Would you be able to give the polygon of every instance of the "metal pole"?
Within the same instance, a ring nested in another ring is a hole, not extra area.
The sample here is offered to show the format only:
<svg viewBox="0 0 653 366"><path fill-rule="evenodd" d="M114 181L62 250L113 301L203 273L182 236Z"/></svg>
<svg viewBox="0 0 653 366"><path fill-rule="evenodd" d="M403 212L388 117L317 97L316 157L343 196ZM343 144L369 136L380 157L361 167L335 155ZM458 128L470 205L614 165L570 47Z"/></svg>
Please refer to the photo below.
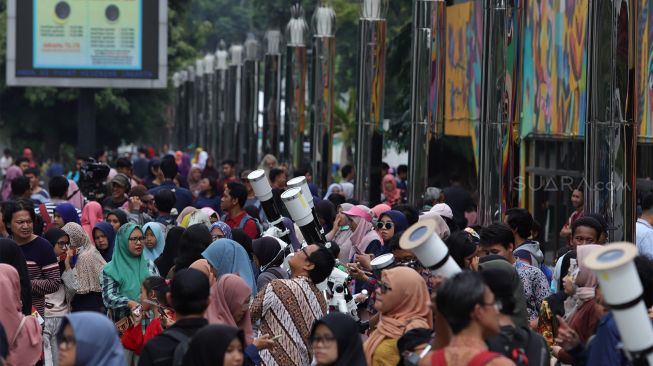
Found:
<svg viewBox="0 0 653 366"><path fill-rule="evenodd" d="M179 146L179 140L181 132L180 120L181 104L181 100L180 96L181 92L181 72L175 72L172 78L174 89L174 98L173 102L174 110L174 119L173 117L174 124L173 137L171 142L172 146Z"/></svg>
<svg viewBox="0 0 653 366"><path fill-rule="evenodd" d="M202 131L204 130L205 122L205 85L204 74L205 68L203 59L198 59L195 66L196 76L196 98L195 96L196 104L196 124L192 142L197 146L195 147L203 146L203 135Z"/></svg>
<svg viewBox="0 0 653 366"><path fill-rule="evenodd" d="M181 77L180 84L180 109L179 113L180 127L179 142L175 149L182 150L185 145L186 147L186 139L188 127L188 115L187 111L188 105L188 97L187 93L188 85L187 85L189 76L188 75L188 71L185 69L180 72Z"/></svg>
<svg viewBox="0 0 653 366"><path fill-rule="evenodd" d="M215 143L216 165L220 163L220 159L224 159L226 156L226 146L230 140L224 137L224 132L226 120L227 95L228 53L224 41L220 41L220 45L216 53L216 99L217 119L215 139Z"/></svg>
<svg viewBox="0 0 653 366"><path fill-rule="evenodd" d="M636 21L636 10L635 1L627 0L592 0L589 4L589 28L588 97L588 118L586 124L585 160L586 172L586 211L599 213L605 216L612 229L608 232L610 241L634 241L636 214L635 216L636 151L637 141L635 113L635 51L636 45L634 40Z"/></svg>
<svg viewBox="0 0 653 366"><path fill-rule="evenodd" d="M281 118L281 79L282 77L281 32L277 30L271 30L266 33L265 75L264 84L263 137L263 153L271 154L279 158L279 153Z"/></svg>
<svg viewBox="0 0 653 366"><path fill-rule="evenodd" d="M334 9L327 3L323 3L316 9L313 20L315 30L314 39L314 56L315 60L314 81L314 115L312 148L313 152L312 159L314 165L313 174L314 180L322 189L326 189L332 181L331 172L333 144L334 75L335 61L335 35L336 15Z"/></svg>
<svg viewBox="0 0 653 366"><path fill-rule="evenodd" d="M208 54L204 57L205 75L205 93L206 97L205 118L205 127L203 131L204 137L202 146L208 154L212 151L214 142L213 139L213 131L215 123L215 90L214 86L215 82L215 56L212 54Z"/></svg>
<svg viewBox="0 0 653 366"><path fill-rule="evenodd" d="M291 6L291 18L286 29L288 42L287 47L286 82L286 90L284 141L284 152L283 159L290 162L293 168L300 168L303 163L306 115L307 56L306 39L308 35L308 26L304 18L303 8L298 4Z"/></svg>
<svg viewBox="0 0 653 366"><path fill-rule="evenodd" d="M234 159L239 160L237 155L238 149L238 127L241 121L242 89L242 67L243 45L233 45L229 48L230 62L228 73L228 85L226 89L227 97L227 110L225 123L225 127L223 135L225 148L225 153L224 158Z"/></svg>
<svg viewBox="0 0 653 366"><path fill-rule="evenodd" d="M523 15L522 0L486 0L485 9L483 70L482 83L481 124L479 164L479 217L481 225L487 225L500 218L507 208L516 206L517 198L514 179L517 174L516 165L519 158L517 141L519 110L520 82L514 82L520 80L521 31Z"/></svg>
<svg viewBox="0 0 653 366"><path fill-rule="evenodd" d="M244 162L242 167L251 169L257 166L258 158L258 114L259 70L259 59L258 55L259 49L259 44L252 33L250 34L244 45L245 52L244 73L244 104L246 113L243 120L246 133L243 141L245 145L242 150Z"/></svg>
<svg viewBox="0 0 653 366"><path fill-rule="evenodd" d="M188 106L187 110L188 114L188 126L186 138L186 144L180 148L182 151L186 149L189 144L194 143L194 139L197 122L196 121L196 76L195 67L191 65L192 66L188 66L188 81L187 90Z"/></svg>
<svg viewBox="0 0 653 366"><path fill-rule="evenodd" d="M358 94L357 127L357 139L355 159L356 171L355 196L364 204L372 205L380 202L381 186L381 170L383 139L381 130L383 119L386 39L386 23L385 16L387 12L388 0L361 0L360 34L359 73Z"/></svg>
<svg viewBox="0 0 653 366"><path fill-rule="evenodd" d="M412 64L411 101L411 141L409 155L409 203L415 207L421 207L424 194L428 185L429 169L429 146L433 140L442 137L444 124L444 115L446 36L446 0L416 0L414 5L413 30Z"/></svg>

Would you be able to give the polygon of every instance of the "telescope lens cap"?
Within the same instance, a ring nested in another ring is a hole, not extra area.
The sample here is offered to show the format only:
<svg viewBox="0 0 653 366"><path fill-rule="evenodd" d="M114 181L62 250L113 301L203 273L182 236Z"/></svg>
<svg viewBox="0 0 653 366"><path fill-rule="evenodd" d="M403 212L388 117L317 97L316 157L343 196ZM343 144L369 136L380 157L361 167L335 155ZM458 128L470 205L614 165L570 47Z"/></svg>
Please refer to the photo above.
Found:
<svg viewBox="0 0 653 366"><path fill-rule="evenodd" d="M614 249L603 253L598 256L597 259L600 262L605 263L612 262L624 256L625 253L620 249Z"/></svg>
<svg viewBox="0 0 653 366"><path fill-rule="evenodd" d="M411 233L409 237L411 241L417 241L423 238L424 236L427 232L428 231L426 227L424 226L423 226L416 229Z"/></svg>

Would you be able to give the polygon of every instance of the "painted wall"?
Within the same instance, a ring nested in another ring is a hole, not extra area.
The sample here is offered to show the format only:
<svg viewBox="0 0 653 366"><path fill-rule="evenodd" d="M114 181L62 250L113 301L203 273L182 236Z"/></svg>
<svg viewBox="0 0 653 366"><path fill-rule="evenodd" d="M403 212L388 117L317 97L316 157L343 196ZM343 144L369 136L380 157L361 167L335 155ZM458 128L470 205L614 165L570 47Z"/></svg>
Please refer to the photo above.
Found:
<svg viewBox="0 0 653 366"><path fill-rule="evenodd" d="M532 134L565 137L579 137L584 135L587 101L587 32L588 0L524 0L525 12L522 79L522 98L520 136L525 137ZM480 115L480 100L482 57L483 10L481 0L454 4L447 8L447 40L445 128L445 134L456 136L470 136L477 154L477 127ZM637 35L640 81L637 90L641 125L639 129L639 139L653 141L653 5L650 0L639 0L640 6Z"/></svg>

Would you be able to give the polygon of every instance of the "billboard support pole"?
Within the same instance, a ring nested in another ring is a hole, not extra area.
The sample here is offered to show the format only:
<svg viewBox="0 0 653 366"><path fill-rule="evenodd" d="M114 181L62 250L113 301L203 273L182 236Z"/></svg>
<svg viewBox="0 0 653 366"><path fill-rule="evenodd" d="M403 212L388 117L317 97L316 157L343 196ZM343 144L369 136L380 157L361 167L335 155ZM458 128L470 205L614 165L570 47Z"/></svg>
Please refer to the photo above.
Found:
<svg viewBox="0 0 653 366"><path fill-rule="evenodd" d="M96 151L96 115L95 96L96 90L92 88L82 88L80 91L80 96L78 100L77 138L77 152L85 157L92 156Z"/></svg>

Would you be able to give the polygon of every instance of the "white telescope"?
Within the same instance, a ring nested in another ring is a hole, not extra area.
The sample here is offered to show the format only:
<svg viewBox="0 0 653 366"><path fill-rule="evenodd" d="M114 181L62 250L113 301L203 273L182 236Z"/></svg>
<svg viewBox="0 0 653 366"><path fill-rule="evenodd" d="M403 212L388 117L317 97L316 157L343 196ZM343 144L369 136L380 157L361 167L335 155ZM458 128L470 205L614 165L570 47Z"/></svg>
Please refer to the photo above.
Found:
<svg viewBox="0 0 653 366"><path fill-rule="evenodd" d="M293 188L297 187L301 188L303 196L311 210L315 222L320 223L318 218L316 209L314 205L313 198L312 194L309 187L305 176L300 176L292 179L287 182L288 188ZM320 226L321 233L324 235L324 229Z"/></svg>
<svg viewBox="0 0 653 366"><path fill-rule="evenodd" d="M302 234L305 240L308 244L325 244L326 240L322 234L321 234L319 222L315 221L311 210L302 193L302 189L298 187L291 188L281 194L281 198L290 214L291 218L299 227Z"/></svg>
<svg viewBox="0 0 653 366"><path fill-rule="evenodd" d="M450 255L446 245L435 232L436 226L435 222L431 220L422 220L409 227L400 238L400 246L402 249L409 250L414 254L423 266L431 270L434 274L438 274L448 278L462 271Z"/></svg>
<svg viewBox="0 0 653 366"><path fill-rule="evenodd" d="M247 177L257 198L260 201L266 215L271 224L278 228L283 235L281 239L287 243L290 243L290 240L279 209L274 200L271 186L264 170L260 169L252 172Z"/></svg>
<svg viewBox="0 0 653 366"><path fill-rule="evenodd" d="M632 360L647 360L649 365L653 365L653 330L643 298L643 288L633 260L637 255L637 249L632 243L620 242L611 244L592 252L585 260L584 265L594 271L597 275L602 293L606 303L612 311L626 352Z"/></svg>

